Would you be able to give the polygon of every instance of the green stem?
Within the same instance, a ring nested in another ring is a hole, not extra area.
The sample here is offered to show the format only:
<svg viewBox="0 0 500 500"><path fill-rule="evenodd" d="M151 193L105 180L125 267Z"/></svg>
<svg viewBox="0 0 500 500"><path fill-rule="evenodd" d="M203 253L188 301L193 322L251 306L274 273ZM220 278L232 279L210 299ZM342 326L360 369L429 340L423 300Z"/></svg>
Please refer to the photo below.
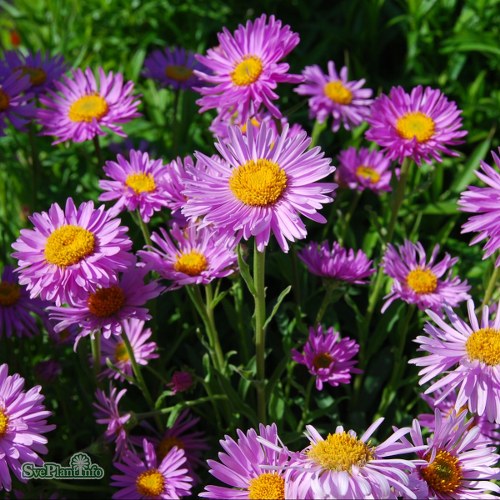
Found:
<svg viewBox="0 0 500 500"><path fill-rule="evenodd" d="M482 303L482 307L489 304L496 286L500 269L499 267L495 267L493 273L492 273L486 290L484 296Z"/></svg>
<svg viewBox="0 0 500 500"><path fill-rule="evenodd" d="M93 369L97 385L98 383L98 376L100 372L101 364L101 334L100 330L96 330L90 338L91 344L91 348L93 360Z"/></svg>
<svg viewBox="0 0 500 500"><path fill-rule="evenodd" d="M264 325L266 317L265 288L265 251L260 253L254 240L254 284L256 292L254 297L255 303L255 342L256 354L257 376L257 411L259 422L265 424L267 419L266 414L265 373L265 332Z"/></svg>
<svg viewBox="0 0 500 500"><path fill-rule="evenodd" d="M152 241L150 235L149 230L146 224L143 220L140 214L139 210L137 210L136 215L136 220L139 227L140 228L143 235L145 241L147 245L152 245Z"/></svg>
<svg viewBox="0 0 500 500"><path fill-rule="evenodd" d="M97 167L99 173L100 169L104 166L104 162L101 147L100 148L99 136L98 135L94 136L93 141L97 162Z"/></svg>
<svg viewBox="0 0 500 500"><path fill-rule="evenodd" d="M331 303L334 290L338 287L338 282L326 282L325 286L326 288L324 297L320 306L317 313L315 321L315 325L319 325L326 311L329 304Z"/></svg>
<svg viewBox="0 0 500 500"><path fill-rule="evenodd" d="M362 191L355 191L354 195L352 200L348 211L344 218L341 235L338 239L340 245L342 245L345 239L350 222L355 211L358 205L362 195Z"/></svg>
<svg viewBox="0 0 500 500"><path fill-rule="evenodd" d="M307 421L309 416L309 412L310 400L312 389L315 382L315 377L311 377L308 382L306 389L304 400L304 405L301 419L298 425L297 432L301 432L304 426Z"/></svg>
<svg viewBox="0 0 500 500"><path fill-rule="evenodd" d="M227 400L228 396L224 394L212 394L209 396L200 398L196 400L192 401L184 401L182 404L183 407L191 407L208 402L212 402L216 400ZM175 410L179 409L179 405L175 405L173 406L147 412L134 414L137 419L141 419L148 418L152 416L156 416L168 414Z"/></svg>
<svg viewBox="0 0 500 500"><path fill-rule="evenodd" d="M224 373L225 369L225 361L223 352L221 347L218 332L215 323L214 317L213 300L214 300L211 283L210 283L205 286L206 307L208 323L209 336L211 340L212 346L214 350L217 361L218 368L221 373Z"/></svg>
<svg viewBox="0 0 500 500"><path fill-rule="evenodd" d="M314 124L313 129L311 135L311 142L309 146L309 150L316 146L318 142L322 132L324 131L327 125L327 120L320 122L316 120Z"/></svg>

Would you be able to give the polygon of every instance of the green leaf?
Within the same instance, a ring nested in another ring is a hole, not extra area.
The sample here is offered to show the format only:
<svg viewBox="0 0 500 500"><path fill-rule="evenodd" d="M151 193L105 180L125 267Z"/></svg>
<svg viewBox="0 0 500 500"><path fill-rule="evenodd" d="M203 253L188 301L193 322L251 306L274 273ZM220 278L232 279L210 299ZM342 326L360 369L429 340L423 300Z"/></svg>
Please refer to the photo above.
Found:
<svg viewBox="0 0 500 500"><path fill-rule="evenodd" d="M280 294L271 312L271 313L266 320L263 326L264 329L266 329L268 325L278 310L282 302L291 289L291 285L287 287L286 287Z"/></svg>
<svg viewBox="0 0 500 500"><path fill-rule="evenodd" d="M249 266L243 258L241 252L241 245L238 245L237 248L238 264L240 271L240 273L244 280L251 294L254 296L256 295L256 291L253 279L250 272Z"/></svg>

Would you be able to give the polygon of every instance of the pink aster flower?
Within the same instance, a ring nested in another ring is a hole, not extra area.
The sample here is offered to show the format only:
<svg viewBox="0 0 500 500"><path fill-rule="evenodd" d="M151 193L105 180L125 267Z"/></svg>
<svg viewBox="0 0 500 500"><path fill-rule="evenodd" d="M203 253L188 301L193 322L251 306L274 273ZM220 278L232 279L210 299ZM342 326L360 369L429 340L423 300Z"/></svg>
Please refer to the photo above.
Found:
<svg viewBox="0 0 500 500"><path fill-rule="evenodd" d="M302 452L292 457L286 478L292 480L297 492L297 498L308 499L359 499L370 498L385 499L405 495L409 498L417 498L408 488L409 480L405 470L416 466L412 462L398 457L401 455L415 451L415 446L400 443L400 438L409 432L409 428L400 429L377 446L371 444L370 438L385 418L380 418L370 426L359 439L353 430L346 432L342 426L338 426L335 431L324 439L312 425L306 425L306 436L311 444Z"/></svg>
<svg viewBox="0 0 500 500"><path fill-rule="evenodd" d="M193 377L190 372L184 371L175 371L172 375L171 381L166 385L170 388L174 395L178 393L187 391L191 388L194 382Z"/></svg>
<svg viewBox="0 0 500 500"><path fill-rule="evenodd" d="M366 189L372 190L376 193L387 192L391 190L390 184L392 173L390 168L391 162L382 152L365 148L361 148L357 151L353 146L339 153L339 166L337 172L339 184L346 185L351 189L362 191Z"/></svg>
<svg viewBox="0 0 500 500"><path fill-rule="evenodd" d="M118 403L127 392L126 388L117 393L117 389L110 384L109 389L109 397L103 390L97 389L95 395L97 402L92 403L95 409L94 415L98 424L107 426L104 435L107 442L111 443L115 443L116 456L123 456L129 454L131 446L125 426L131 417L130 413L121 414L118 408Z"/></svg>
<svg viewBox="0 0 500 500"><path fill-rule="evenodd" d="M20 481L27 482L21 476L22 464L26 462L31 462L39 466L44 462L39 455L48 453L45 445L49 441L42 435L54 429L55 425L48 425L46 420L52 413L46 410L43 402L45 397L40 394L41 386L35 386L25 393L23 389L25 380L18 374L8 375L8 365L3 363L0 367L0 490L10 491L12 483L9 468Z"/></svg>
<svg viewBox="0 0 500 500"><path fill-rule="evenodd" d="M74 324L78 324L81 329L75 341L75 347L80 338L91 334L97 330L101 330L103 337L108 338L112 335L120 335L123 330L123 321L132 318L145 321L151 319L148 310L144 305L150 300L158 296L163 289L156 280L145 284L144 279L149 270L143 267L131 267L122 274L117 283L109 286L98 286L95 291L89 291L71 300L69 307L49 307L50 318L59 322L55 327L55 331L61 331Z"/></svg>
<svg viewBox="0 0 500 500"><path fill-rule="evenodd" d="M11 266L5 266L0 283L0 338L4 335L7 337L16 336L21 337L25 336L30 337L39 333L40 329L37 325L34 314L44 319L46 315L44 310L47 305L44 301L36 298L31 299L28 292L25 287L19 284Z"/></svg>
<svg viewBox="0 0 500 500"><path fill-rule="evenodd" d="M173 214L179 212L186 202L186 197L184 193L187 185L187 181L193 180L193 173L195 170L193 161L190 156L183 157L183 159L179 157L169 163L166 168L166 174L168 181L165 186L166 201L167 205L171 210Z"/></svg>
<svg viewBox="0 0 500 500"><path fill-rule="evenodd" d="M262 103L276 118L281 118L281 111L271 102L279 97L274 91L279 82L298 83L303 80L301 76L288 74L289 64L280 62L299 42L299 36L291 31L288 25L282 27L282 23L272 15L268 17L264 14L254 21L247 21L246 26L240 25L233 35L225 28L218 35L219 45L218 49L209 49L206 56L197 56L197 58L212 74L196 71L195 74L208 85L194 89L203 95L197 102L201 107L200 112L216 108L239 108L243 114L242 119L246 122L250 109L259 109Z"/></svg>
<svg viewBox="0 0 500 500"><path fill-rule="evenodd" d="M18 71L23 75L28 75L30 84L30 91L38 95L53 87L55 81L59 80L66 70L66 65L61 55L51 56L48 54L43 55L40 51L34 53L25 55L18 51L6 51L4 54L4 67L11 72Z"/></svg>
<svg viewBox="0 0 500 500"><path fill-rule="evenodd" d="M424 248L420 242L415 243L405 240L403 245L396 247L389 244L382 263L385 273L394 279L391 291L386 297L386 301L382 308L382 314L394 300L400 299L410 304L416 304L420 310L431 309L438 312L446 305L453 307L470 298L468 291L470 287L466 280L461 281L459 277L451 277L453 265L457 262L459 258L452 258L447 252L441 261L435 263L439 250L439 245L435 245L428 263Z"/></svg>
<svg viewBox="0 0 500 500"><path fill-rule="evenodd" d="M348 130L362 123L370 114L370 106L373 102L371 98L373 91L363 87L366 80L348 81L348 68L343 66L338 74L333 61L328 61L328 74L324 74L318 65L307 66L303 72L304 82L295 89L298 94L310 96L309 100L310 116L320 122L324 122L330 114L332 118L332 131L337 132L342 124Z"/></svg>
<svg viewBox="0 0 500 500"><path fill-rule="evenodd" d="M145 263L164 278L173 282L169 290L192 284L207 284L217 278L222 278L234 273L237 263L234 240L209 227L200 227L194 224L182 229L175 224L169 234L161 227L159 233L153 233L151 239L159 248L149 246L147 251L139 251L138 254Z"/></svg>
<svg viewBox="0 0 500 500"><path fill-rule="evenodd" d="M348 250L340 246L337 242L333 242L331 248L329 242L325 241L322 243L310 242L307 246L298 252L298 256L304 263L312 274L331 280L360 284L366 283L367 278L372 275L375 271L372 265L373 263L361 249L356 252L352 249Z"/></svg>
<svg viewBox="0 0 500 500"><path fill-rule="evenodd" d="M30 86L30 81L28 76L22 76L19 70L7 76L0 79L0 136L5 135L6 121L10 121L15 128L19 130L24 130L25 126L34 115L35 111L34 105L31 99L32 97L31 93L26 94L25 92Z"/></svg>
<svg viewBox="0 0 500 500"><path fill-rule="evenodd" d="M381 95L374 101L368 122L370 127L366 134L367 139L373 141L385 149L389 158L401 162L407 157L411 157L419 166L422 161L429 162L433 159L441 163L441 153L453 156L459 155L447 147L462 144L461 138L466 135L468 131L460 130L462 124L459 110L454 102L448 100L446 96L438 90L427 87L418 86L412 89L410 96L400 87L392 87L389 96Z"/></svg>
<svg viewBox="0 0 500 500"><path fill-rule="evenodd" d="M289 495L288 485L285 480L284 475L289 458L288 450L280 450L278 446L281 442L277 434L276 424L265 426L260 423L258 435L254 429L250 429L245 433L237 428L238 441L226 435L220 443L224 451L218 454L220 462L213 460L206 461L210 468L209 472L217 479L230 487L210 485L206 486L200 497L220 499L235 499L260 498L264 499L281 498L295 498ZM259 440L262 437L267 444L263 446Z"/></svg>
<svg viewBox="0 0 500 500"><path fill-rule="evenodd" d="M350 383L352 373L360 373L362 371L353 367L358 361L351 359L359 352L359 344L347 337L340 340L340 334L331 327L324 331L322 325L309 328L309 336L302 354L295 349L292 349L292 359L298 363L305 365L311 374L316 377L316 386L317 390L322 390L324 382L334 387L342 384L346 384Z"/></svg>
<svg viewBox="0 0 500 500"><path fill-rule="evenodd" d="M479 232L479 234L472 239L471 245L486 239L488 240L484 247L485 254L483 258L486 259L500 248L500 226L499 219L500 211L499 207L500 199L500 175L498 171L484 162L481 162L482 172L476 171L477 177L487 184L488 187L481 187L469 186L467 191L462 193L458 203L462 211L477 214L472 216L463 226L462 233L473 232ZM492 150L492 155L497 168L500 168L500 159ZM495 266L500 267L500 255L496 260Z"/></svg>
<svg viewBox="0 0 500 500"><path fill-rule="evenodd" d="M156 352L158 346L154 341L148 342L152 334L151 328L144 328L145 323L144 320L133 318L122 320L121 325L123 330L122 334L126 334L132 348L136 362L140 365L144 366L148 364L149 360L160 357ZM120 372L107 367L99 376L112 378L123 381L124 379L122 373L130 377L133 375L132 365L125 344L120 335L115 335L103 339L101 346L102 351L101 364L106 367L106 359L110 360L112 364L118 368Z"/></svg>
<svg viewBox="0 0 500 500"><path fill-rule="evenodd" d="M177 499L191 494L192 480L188 473L186 466L186 457L184 451L174 446L162 460L156 454L153 445L145 439L143 441L144 459L132 453L122 457L122 462L115 462L114 466L121 473L111 476L112 481L111 486L119 489L112 498L117 499L144 498L167 499Z"/></svg>
<svg viewBox="0 0 500 500"><path fill-rule="evenodd" d="M466 418L466 412L457 415L453 413L446 417L438 410L435 410L434 434L424 442L420 426L417 420L414 420L410 435L411 442L403 436L402 441L406 446L426 447L417 452L419 458L426 462L426 465L419 465L410 478L410 488L418 494L418 498L433 499L491 499L499 497L488 492L500 493L500 487L491 481L498 478L500 469L494 466L500 457L493 446L484 444L480 437L479 428L474 426Z"/></svg>
<svg viewBox="0 0 500 500"><path fill-rule="evenodd" d="M80 295L86 290L94 291L98 288L116 283L116 276L118 272L126 269L135 262L135 258L129 251L133 243L126 235L128 228L119 225L120 221L111 217L103 205L95 210L93 202L84 202L77 209L72 199L68 197L64 211L57 203L52 204L48 212L35 213L29 218L35 229L22 229L19 237L12 246L16 251L11 255L18 260L19 283L27 286L32 298L40 295L43 300L55 301L57 306L64 302L70 302L72 296Z"/></svg>
<svg viewBox="0 0 500 500"><path fill-rule="evenodd" d="M308 151L310 140L305 133L290 138L289 127L285 126L281 135L275 139L271 130L263 123L257 132L250 123L246 135L237 126L229 129L230 142L219 141L216 146L223 159L221 163L200 153L196 154L197 158L218 174L198 172L196 182L189 183L186 192L188 199L182 212L188 217L204 216L204 221L232 233L239 233L246 241L253 235L260 253L267 246L272 231L284 253L289 250L288 241L306 238L306 227L298 215L302 215L319 223L325 223L326 219L318 213L324 204L333 201L332 195L337 184L316 182L333 173L335 169L317 146Z"/></svg>
<svg viewBox="0 0 500 500"><path fill-rule="evenodd" d="M43 128L42 135L54 135L57 139L53 144L69 140L76 142L81 142L105 135L104 127L121 136L125 136L121 124L129 122L133 118L141 115L136 111L140 101L132 95L134 84L129 80L124 86L123 77L120 73L114 74L110 72L106 75L103 69L99 67L99 85L90 67L84 71L80 69L74 69L70 76L63 76L62 80L55 82L55 88L57 92L51 91L40 97L40 101L46 108L37 110L37 116Z"/></svg>
<svg viewBox="0 0 500 500"><path fill-rule="evenodd" d="M131 150L128 161L123 155L117 155L117 161L107 161L103 167L105 175L113 180L99 180L99 186L105 192L98 197L100 201L117 200L110 210L111 215L116 215L122 211L127 210L132 211L137 209L144 222L148 223L155 212L168 205L165 186L167 182L166 173L166 167L161 160L152 160L146 152Z"/></svg>
<svg viewBox="0 0 500 500"><path fill-rule="evenodd" d="M194 70L204 70L203 66L195 60L195 54L182 48L176 48L171 49L167 48L153 51L145 60L143 75L147 78L151 78L158 81L164 86L169 86L175 89L192 89L199 81L198 77L194 74Z"/></svg>
<svg viewBox="0 0 500 500"><path fill-rule="evenodd" d="M440 376L425 392L426 394L434 392L440 388L444 389L437 403L446 397L451 391L458 390L455 406L457 412L466 404L470 411L480 416L485 415L490 422L500 423L500 315L497 311L494 321L489 319L489 306L484 306L480 324L476 318L473 300L467 302L469 324L462 320L447 306L444 310L450 324L433 311L426 311L435 324L427 322L424 329L428 336L418 336L414 341L421 345L418 350L428 352L426 356L410 360L410 363L423 367L419 374L421 378L419 384L422 385Z"/></svg>

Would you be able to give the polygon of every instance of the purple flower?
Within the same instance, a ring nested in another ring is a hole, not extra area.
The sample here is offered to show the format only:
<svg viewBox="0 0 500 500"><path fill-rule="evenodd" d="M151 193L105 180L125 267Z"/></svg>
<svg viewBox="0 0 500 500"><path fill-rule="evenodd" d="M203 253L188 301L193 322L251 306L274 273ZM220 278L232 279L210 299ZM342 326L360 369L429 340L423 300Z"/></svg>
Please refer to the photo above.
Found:
<svg viewBox="0 0 500 500"><path fill-rule="evenodd" d="M315 242L311 242L304 248L298 252L298 256L304 263L312 274L325 278L338 281L344 281L350 283L362 284L366 283L366 279L375 272L372 266L373 262L369 260L361 249L356 252L352 249L347 250L340 246L337 242L333 242L330 250L330 244L326 241L320 244Z"/></svg>
<svg viewBox="0 0 500 500"><path fill-rule="evenodd" d="M23 391L24 380L19 374L8 375L8 365L3 363L0 367L0 490L10 491L12 483L9 468L21 482L27 482L21 475L22 463L31 462L39 466L44 462L38 454L46 454L48 450L45 445L49 441L42 435L54 429L56 425L48 425L45 419L52 414L43 405L44 397L40 394L41 386L35 386L27 392Z"/></svg>
<svg viewBox="0 0 500 500"><path fill-rule="evenodd" d="M487 184L488 187L481 187L469 186L467 191L463 192L458 202L461 210L465 212L469 212L477 215L471 216L467 222L463 225L462 233L473 232L479 232L479 234L472 239L471 245L486 239L488 240L484 247L485 254L483 258L486 259L500 248L500 224L499 220L500 210L500 175L498 171L484 162L481 162L481 167L484 172L476 171L477 177ZM492 150L492 155L497 168L500 168L500 159ZM500 255L496 260L495 266L500 267Z"/></svg>
<svg viewBox="0 0 500 500"><path fill-rule="evenodd" d="M72 296L79 296L86 290L95 291L97 287L107 286L116 283L116 274L132 265L136 259L129 252L133 243L126 235L128 228L119 225L119 219L112 219L103 205L95 210L93 202L82 203L77 210L72 199L68 197L64 212L57 203L52 204L48 212L35 213L29 218L35 229L22 229L19 237L12 246L16 251L11 255L18 260L19 266L16 270L20 275L19 283L27 286L32 298L40 295L42 299L52 301L59 305L63 302L70 302Z"/></svg>
<svg viewBox="0 0 500 500"><path fill-rule="evenodd" d="M191 388L194 382L191 373L186 371L175 371L172 375L171 381L167 385L172 391L174 395L181 392L184 392Z"/></svg>
<svg viewBox="0 0 500 500"><path fill-rule="evenodd" d="M122 274L118 283L107 286L98 286L95 291L89 291L71 300L69 307L49 307L50 318L59 322L55 327L55 331L61 331L74 324L78 324L81 328L80 332L75 340L75 347L80 338L91 334L97 330L101 330L103 337L108 338L112 335L120 335L123 331L122 326L124 320L132 318L143 320L151 319L147 308L143 306L150 300L158 296L163 289L155 280L145 284L144 279L148 271L145 267L131 267Z"/></svg>
<svg viewBox="0 0 500 500"><path fill-rule="evenodd" d="M371 98L373 91L362 86L366 83L364 79L356 81L348 81L348 70L345 66L337 73L334 61L328 61L328 74L324 74L318 65L307 66L303 72L304 82L295 89L298 94L310 96L309 101L310 117L320 122L324 122L330 114L332 118L332 131L337 132L342 124L348 130L362 123L370 114L370 106L373 102Z"/></svg>
<svg viewBox="0 0 500 500"><path fill-rule="evenodd" d="M422 385L440 376L424 393L432 393L441 388L444 389L436 403L440 403L450 392L459 389L454 408L458 411L466 404L470 411L480 416L485 415L490 422L500 423L500 314L497 313L495 319L490 321L488 306L483 307L481 323L476 318L473 301L469 300L467 304L469 320L468 324L457 316L450 307L443 308L451 325L430 309L426 312L435 324L427 322L424 329L428 336L418 336L414 341L421 345L418 350L429 354L425 356L408 361L422 368L419 373L421 377L419 384Z"/></svg>
<svg viewBox="0 0 500 500"><path fill-rule="evenodd" d="M35 298L31 299L28 292L25 287L19 284L11 266L5 265L0 283L0 338L4 335L9 338L13 335L21 337L25 336L30 337L39 333L40 330L32 313L37 315L44 319L46 315L44 310L47 304L42 300Z"/></svg>
<svg viewBox="0 0 500 500"><path fill-rule="evenodd" d="M160 248L152 247L146 247L148 251L139 251L138 254L147 265L163 277L173 282L169 290L192 284L208 284L214 279L228 276L234 272L237 264L234 240L209 227L200 227L194 224L182 229L175 224L169 234L161 227L160 233L153 233L151 240Z"/></svg>
<svg viewBox="0 0 500 500"><path fill-rule="evenodd" d="M382 152L365 148L361 148L357 151L353 146L339 153L339 166L337 172L337 179L341 185L346 185L351 189L362 191L368 189L378 193L392 190L390 185L392 173L390 167L391 162Z"/></svg>
<svg viewBox="0 0 500 500"><path fill-rule="evenodd" d="M204 70L203 66L196 61L194 53L187 51L183 48L176 48L171 49L169 48L155 50L147 57L144 63L145 68L143 72L143 76L157 80L164 86L169 86L175 89L192 89L194 85L198 84L199 80L193 70Z"/></svg>
<svg viewBox="0 0 500 500"><path fill-rule="evenodd" d="M109 211L113 216L125 210L133 211L137 209L144 222L148 223L155 212L168 205L166 196L167 172L162 160L152 160L146 152L130 150L129 161L122 155L117 155L117 162L107 161L103 167L105 175L113 180L99 180L99 186L105 192L98 197L100 201L117 200Z"/></svg>
<svg viewBox="0 0 500 500"><path fill-rule="evenodd" d="M500 457L494 447L484 444L480 438L479 428L470 425L470 421L466 420L466 413L457 414L453 413L446 417L436 408L435 415L434 434L424 442L420 426L417 420L414 420L410 435L411 442L403 437L402 441L404 445L423 448L416 452L419 458L425 461L427 465L419 465L410 478L410 489L419 494L417 498L442 499L468 499L475 498L488 499L499 498L495 495L488 495L488 491L499 493L500 488L490 480L497 479L500 469L493 467Z"/></svg>
<svg viewBox="0 0 500 500"><path fill-rule="evenodd" d="M306 227L298 215L302 215L319 223L325 223L326 219L318 212L324 204L333 201L332 195L337 184L317 182L333 173L335 169L318 146L308 151L310 140L304 132L292 138L289 133L289 127L285 126L281 135L275 139L271 130L263 122L258 131L250 125L245 135L238 127L230 127L229 132L230 142L219 141L216 146L224 161L217 161L200 153L195 154L199 161L205 163L212 171L204 173L199 168L196 181L189 182L185 193L188 199L182 213L191 218L204 216L204 223L210 223L232 234L239 233L246 241L253 235L260 253L268 245L272 231L284 253L289 250L288 241L305 238L307 234Z"/></svg>
<svg viewBox="0 0 500 500"><path fill-rule="evenodd" d="M152 332L150 328L144 328L145 322L143 320L132 317L128 319L121 320L122 334L120 335L114 335L108 338L104 338L101 345L102 351L101 364L106 367L106 359L108 359L121 371L119 372L108 367L99 374L103 377L105 376L123 381L124 378L121 372L130 377L133 375L132 364L125 344L121 337L124 333L130 342L136 362L140 365L147 365L149 360L160 357L156 352L158 345L154 342L147 342L151 338Z"/></svg>
<svg viewBox="0 0 500 500"><path fill-rule="evenodd" d="M218 453L219 461L211 460L206 461L210 468L209 472L217 479L230 487L207 485L199 497L222 499L278 499L291 498L284 476L289 457L288 451L278 449L279 440L276 424L266 426L259 424L259 434L252 428L245 433L237 428L238 441L226 435L220 443L225 452ZM269 444L263 446L260 441L261 437Z"/></svg>
<svg viewBox="0 0 500 500"><path fill-rule="evenodd" d="M193 173L195 170L193 161L190 156L186 156L184 159L178 158L172 161L167 165L166 170L167 181L165 185L165 193L167 206L171 209L172 213L178 213L186 203L186 197L184 193L187 185L187 181L193 180Z"/></svg>
<svg viewBox="0 0 500 500"><path fill-rule="evenodd" d="M176 499L180 497L189 496L191 492L191 479L186 468L186 458L184 450L174 447L161 461L157 457L153 445L145 439L143 440L144 460L131 452L121 458L122 462L115 462L114 466L121 474L112 475L112 486L120 489L111 497L115 499L147 498Z"/></svg>
<svg viewBox="0 0 500 500"><path fill-rule="evenodd" d="M257 110L262 105L270 111L273 116L280 118L282 113L273 103L278 97L274 90L279 82L298 83L304 79L300 76L288 74L289 64L280 62L299 42L299 36L291 31L288 25L282 27L282 23L272 15L268 17L264 14L254 21L247 21L246 26L240 25L233 35L225 28L218 35L219 47L207 50L207 56L197 56L197 59L213 74L195 71L196 75L209 85L196 88L203 96L197 102L201 107L200 112L216 108L238 108L243 115L241 120L246 121L251 110Z"/></svg>
<svg viewBox="0 0 500 500"><path fill-rule="evenodd" d="M309 328L309 336L302 354L295 349L292 349L292 359L298 363L305 365L311 374L316 377L316 388L321 391L325 382L335 387L341 384L346 384L350 383L352 373L361 373L361 370L353 367L358 361L351 359L359 352L359 344L347 337L340 340L340 334L331 327L324 332L322 325Z"/></svg>
<svg viewBox="0 0 500 500"><path fill-rule="evenodd" d="M22 76L19 70L4 78L0 78L0 136L5 135L6 121L10 121L15 128L19 130L24 130L25 126L34 115L35 111L34 105L31 99L33 94L23 92L30 88L30 81L28 76Z"/></svg>
<svg viewBox="0 0 500 500"><path fill-rule="evenodd" d="M470 288L466 280L461 281L459 277L451 277L451 267L459 260L446 253L444 258L440 262L435 262L439 249L439 245L435 245L428 263L424 248L420 242L414 244L406 239L403 245L396 247L389 244L382 263L385 273L394 279L391 291L386 297L386 301L382 308L383 313L395 299L400 299L410 304L416 304L419 309L424 310L428 308L438 312L446 305L453 307L470 298L468 292Z"/></svg>
<svg viewBox="0 0 500 500"><path fill-rule="evenodd" d="M67 67L62 55L51 56L48 54L43 55L40 51L30 54L25 55L18 51L6 51L4 54L5 61L4 62L5 69L10 72L19 71L22 76L27 75L29 78L29 90L36 95L43 93L49 88L53 88L54 84L65 72Z"/></svg>
<svg viewBox="0 0 500 500"><path fill-rule="evenodd" d="M99 85L91 69L87 68L85 72L80 69L73 70L70 76L63 76L62 80L55 83L56 92L48 90L47 94L40 97L40 101L46 108L37 110L37 116L43 128L43 135L54 135L57 139L53 144L69 140L76 142L81 142L105 135L104 127L121 136L125 136L121 125L140 115L137 111L139 100L132 95L134 84L129 80L124 86L123 77L120 73L114 74L110 71L107 75L101 67L98 71L100 80Z"/></svg>
<svg viewBox="0 0 500 500"><path fill-rule="evenodd" d="M427 87L417 86L408 94L400 87L392 87L389 96L381 95L374 101L368 121L370 128L366 133L366 138L386 149L388 158L402 162L406 157L410 157L419 165L423 162L437 161L441 162L441 153L453 156L459 155L447 147L462 144L461 138L468 133L460 129L462 124L459 110L454 102L449 100L438 90Z"/></svg>

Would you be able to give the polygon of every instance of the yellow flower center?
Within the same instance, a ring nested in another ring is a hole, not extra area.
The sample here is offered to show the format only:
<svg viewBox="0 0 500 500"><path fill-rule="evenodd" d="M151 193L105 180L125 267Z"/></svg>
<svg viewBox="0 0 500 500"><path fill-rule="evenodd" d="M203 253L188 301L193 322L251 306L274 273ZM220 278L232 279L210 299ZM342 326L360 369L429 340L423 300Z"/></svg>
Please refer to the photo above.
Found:
<svg viewBox="0 0 500 500"><path fill-rule="evenodd" d="M162 439L158 445L156 450L158 458L161 461L175 445L178 449L184 449L184 443L178 438L173 436L169 436Z"/></svg>
<svg viewBox="0 0 500 500"><path fill-rule="evenodd" d="M437 278L431 270L427 269L422 269L418 268L409 272L406 278L407 285L415 292L418 294L425 294L432 293L436 290L437 286Z"/></svg>
<svg viewBox="0 0 500 500"><path fill-rule="evenodd" d="M276 473L263 473L249 481L248 498L258 500L262 499L273 500L285 500L285 482L283 477Z"/></svg>
<svg viewBox="0 0 500 500"><path fill-rule="evenodd" d="M165 480L163 475L156 469L151 469L141 473L136 480L136 488L139 494L146 497L157 497L163 492L165 484Z"/></svg>
<svg viewBox="0 0 500 500"><path fill-rule="evenodd" d="M250 55L244 57L242 61L238 63L233 71L230 75L234 84L238 86L247 86L255 82L260 76L263 70L263 65L261 59L256 56Z"/></svg>
<svg viewBox="0 0 500 500"><path fill-rule="evenodd" d="M358 177L369 180L372 184L379 182L381 177L379 173L373 168L368 166L362 165L358 167L357 166L356 173L357 177Z"/></svg>
<svg viewBox="0 0 500 500"><path fill-rule="evenodd" d="M9 96L1 89L0 90L0 112L6 111L7 110L9 106L10 100Z"/></svg>
<svg viewBox="0 0 500 500"><path fill-rule="evenodd" d="M98 94L84 96L76 100L71 106L68 113L69 119L74 122L84 122L91 123L94 119L98 120L105 116L109 109L106 100Z"/></svg>
<svg viewBox="0 0 500 500"><path fill-rule="evenodd" d="M30 79L31 84L34 86L42 85L46 80L47 77L45 72L42 68L26 66L22 66L18 68L21 71L22 75L28 75Z"/></svg>
<svg viewBox="0 0 500 500"><path fill-rule="evenodd" d="M0 438L1 438L6 434L8 425L8 418L5 412L5 411L0 408Z"/></svg>
<svg viewBox="0 0 500 500"><path fill-rule="evenodd" d="M156 189L156 185L152 174L138 173L134 173L128 175L126 179L125 184L133 190L136 194L140 194L145 192L148 193L152 192Z"/></svg>
<svg viewBox="0 0 500 500"><path fill-rule="evenodd" d="M398 118L395 126L398 133L402 138L409 140L416 138L419 143L426 142L433 137L435 130L435 124L432 118L421 112L409 112Z"/></svg>
<svg viewBox="0 0 500 500"><path fill-rule="evenodd" d="M325 84L323 89L326 96L335 103L343 105L347 105L351 103L353 98L352 92L347 88L343 84L341 81L337 80L338 81L332 81Z"/></svg>
<svg viewBox="0 0 500 500"><path fill-rule="evenodd" d="M206 257L201 253L195 250L191 250L190 252L182 254L178 256L174 266L175 271L181 272L190 276L197 276L203 271L207 269L208 263Z"/></svg>
<svg viewBox="0 0 500 500"><path fill-rule="evenodd" d="M283 169L277 164L266 159L260 159L256 160L250 160L234 169L229 181L229 186L234 195L246 205L255 206L266 206L274 204L281 196L287 185L287 177Z"/></svg>
<svg viewBox="0 0 500 500"><path fill-rule="evenodd" d="M420 470L420 474L430 487L435 491L442 494L452 494L460 487L462 478L462 470L458 458L454 456L445 450L439 450L436 455L434 461ZM430 457L429 454L424 457L428 461Z"/></svg>
<svg viewBox="0 0 500 500"><path fill-rule="evenodd" d="M95 243L95 237L91 232L81 227L72 225L67 225L54 230L47 240L44 252L45 257L47 261L60 267L66 267L77 263L89 255L94 251Z"/></svg>
<svg viewBox="0 0 500 500"><path fill-rule="evenodd" d="M129 359L128 351L124 342L118 342L115 348L115 361L118 362L125 362L129 361L130 357Z"/></svg>
<svg viewBox="0 0 500 500"><path fill-rule="evenodd" d="M0 285L0 306L8 307L13 305L17 303L21 295L21 289L19 285L15 283L3 282Z"/></svg>
<svg viewBox="0 0 500 500"><path fill-rule="evenodd" d="M337 471L350 471L353 465L361 467L374 458L372 450L363 442L345 432L340 433L330 434L325 440L317 442L307 453L308 457L325 469Z"/></svg>
<svg viewBox="0 0 500 500"><path fill-rule="evenodd" d="M193 74L193 70L185 66L179 65L168 65L165 69L165 75L169 78L180 82L184 82L188 80Z"/></svg>
<svg viewBox="0 0 500 500"><path fill-rule="evenodd" d="M123 291L119 286L114 285L107 288L100 288L90 294L87 303L88 308L91 314L100 318L106 318L111 316L121 309L125 301L125 295Z"/></svg>
<svg viewBox="0 0 500 500"><path fill-rule="evenodd" d="M334 359L330 354L326 353L320 353L315 356L313 360L313 365L316 369L329 367L334 360Z"/></svg>
<svg viewBox="0 0 500 500"><path fill-rule="evenodd" d="M260 123L254 116L250 121L253 126L258 128L259 126L260 128ZM241 133L246 134L247 130L247 124L245 123L240 126Z"/></svg>
<svg viewBox="0 0 500 500"><path fill-rule="evenodd" d="M470 360L478 360L494 367L500 363L500 330L495 329L487 327L489 328L483 328L472 333L468 338L466 342L466 350Z"/></svg>

